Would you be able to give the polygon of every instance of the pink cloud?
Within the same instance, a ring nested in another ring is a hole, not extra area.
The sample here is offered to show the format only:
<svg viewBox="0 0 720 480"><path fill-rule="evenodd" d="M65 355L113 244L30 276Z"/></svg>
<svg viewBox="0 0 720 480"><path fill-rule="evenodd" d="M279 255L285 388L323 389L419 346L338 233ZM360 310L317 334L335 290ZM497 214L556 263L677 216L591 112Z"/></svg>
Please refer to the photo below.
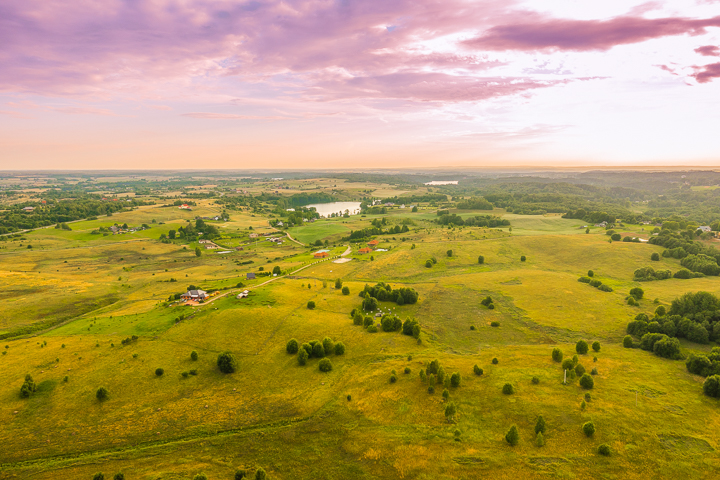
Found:
<svg viewBox="0 0 720 480"><path fill-rule="evenodd" d="M275 116L256 116L248 115L230 114L207 112L192 112L190 113L181 114L181 116L186 117L200 119L209 119L232 120L281 120L286 119L289 117Z"/></svg>
<svg viewBox="0 0 720 480"><path fill-rule="evenodd" d="M699 67L693 67L697 71L691 76L695 78L698 83L707 83L711 81L716 78L720 78L720 63L714 63Z"/></svg>
<svg viewBox="0 0 720 480"><path fill-rule="evenodd" d="M607 50L615 46L642 42L650 39L683 34L698 35L706 33L706 27L720 27L720 16L706 19L693 19L678 17L650 19L634 16L622 16L607 20L579 20L547 18L536 14L527 14L523 20L518 22L494 26L486 30L481 36L462 42L466 45L477 49L502 51L509 50L535 51L542 50L561 50L578 51Z"/></svg>
<svg viewBox="0 0 720 480"><path fill-rule="evenodd" d="M720 56L720 47L712 45L706 45L708 46L703 46L696 49L694 51L699 54L705 56Z"/></svg>

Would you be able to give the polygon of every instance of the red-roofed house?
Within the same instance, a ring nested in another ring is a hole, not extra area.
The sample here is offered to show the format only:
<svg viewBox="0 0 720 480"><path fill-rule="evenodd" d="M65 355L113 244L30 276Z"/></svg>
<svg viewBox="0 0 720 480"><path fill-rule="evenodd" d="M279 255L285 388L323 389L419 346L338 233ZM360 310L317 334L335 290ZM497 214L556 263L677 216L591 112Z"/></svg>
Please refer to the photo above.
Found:
<svg viewBox="0 0 720 480"><path fill-rule="evenodd" d="M370 253L373 250L370 248L366 247L358 250L359 253L362 254Z"/></svg>
<svg viewBox="0 0 720 480"><path fill-rule="evenodd" d="M329 256L329 253L327 252L317 252L315 253L314 254L314 258L325 258Z"/></svg>
<svg viewBox="0 0 720 480"><path fill-rule="evenodd" d="M379 241L377 240L372 240L366 244L370 247L376 247L379 243Z"/></svg>

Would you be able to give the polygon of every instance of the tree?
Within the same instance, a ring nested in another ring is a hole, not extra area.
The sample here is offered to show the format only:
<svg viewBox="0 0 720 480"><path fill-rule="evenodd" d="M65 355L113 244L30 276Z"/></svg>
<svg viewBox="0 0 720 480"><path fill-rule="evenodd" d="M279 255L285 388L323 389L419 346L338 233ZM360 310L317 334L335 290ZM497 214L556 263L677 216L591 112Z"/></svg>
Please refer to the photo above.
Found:
<svg viewBox="0 0 720 480"><path fill-rule="evenodd" d="M108 398L109 394L107 389L105 387L101 387L97 390L96 394L96 398L100 401L104 401Z"/></svg>
<svg viewBox="0 0 720 480"><path fill-rule="evenodd" d="M433 264L431 260L427 260L425 263L425 267L428 268L432 268Z"/></svg>
<svg viewBox="0 0 720 480"><path fill-rule="evenodd" d="M287 353L292 354L298 353L299 345L297 341L297 340L293 338L288 341L286 345L286 349Z"/></svg>
<svg viewBox="0 0 720 480"><path fill-rule="evenodd" d="M437 379L437 383L442 384L443 384L446 374L444 369L441 365L438 370L436 375Z"/></svg>
<svg viewBox="0 0 720 480"><path fill-rule="evenodd" d="M576 350L578 354L586 354L588 351L588 347L589 349L587 342L583 340L581 340L577 342L576 346Z"/></svg>
<svg viewBox="0 0 720 480"><path fill-rule="evenodd" d="M164 373L164 369L162 368L157 368L155 371L156 376L162 376Z"/></svg>
<svg viewBox="0 0 720 480"><path fill-rule="evenodd" d="M334 352L336 356L343 355L345 352L345 347L343 343L341 342L337 342L334 346Z"/></svg>
<svg viewBox="0 0 720 480"><path fill-rule="evenodd" d="M234 373L237 369L237 363L235 357L229 352L225 352L218 355L217 364L221 372L226 373Z"/></svg>
<svg viewBox="0 0 720 480"><path fill-rule="evenodd" d="M93 480L105 480L105 477L103 473L99 472L93 476Z"/></svg>
<svg viewBox="0 0 720 480"><path fill-rule="evenodd" d="M582 376L586 371L585 367L581 364L578 363L575 367L574 370L577 376Z"/></svg>
<svg viewBox="0 0 720 480"><path fill-rule="evenodd" d="M319 370L322 372L328 372L332 370L333 366L330 360L326 358L324 358L320 360L319 365Z"/></svg>
<svg viewBox="0 0 720 480"><path fill-rule="evenodd" d="M208 480L208 476L203 473L198 473L200 474L195 475L193 480Z"/></svg>
<svg viewBox="0 0 720 480"><path fill-rule="evenodd" d="M503 394L509 395L514 393L514 388L512 384L508 383L507 383L505 384L504 385L502 391Z"/></svg>
<svg viewBox="0 0 720 480"><path fill-rule="evenodd" d="M331 338L327 337L325 337L322 343L323 349L326 355L329 355L334 352L334 343Z"/></svg>
<svg viewBox="0 0 720 480"><path fill-rule="evenodd" d="M311 310L313 310L315 307L316 306L314 301L309 301L307 304L307 308Z"/></svg>
<svg viewBox="0 0 720 480"><path fill-rule="evenodd" d="M477 366L479 365L475 365L473 371L474 369L474 373L479 376L483 374L483 369L479 367Z"/></svg>
<svg viewBox="0 0 720 480"><path fill-rule="evenodd" d="M545 445L544 435L541 433L537 433L536 438L536 446L541 447ZM588 232L586 231L586 233L590 233Z"/></svg>
<svg viewBox="0 0 720 480"><path fill-rule="evenodd" d="M542 415L539 415L537 419L535 427L535 432L536 434L541 433L545 433L546 431L546 423Z"/></svg>
<svg viewBox="0 0 720 480"><path fill-rule="evenodd" d="M659 317L665 316L666 312L666 310L665 306L661 305L657 307L655 311L655 315Z"/></svg>
<svg viewBox="0 0 720 480"><path fill-rule="evenodd" d="M601 348L600 342L596 341L592 343L592 348L594 352L599 352Z"/></svg>
<svg viewBox="0 0 720 480"><path fill-rule="evenodd" d="M555 347L552 351L552 358L554 361L559 363L562 362L563 357L563 353L560 348Z"/></svg>
<svg viewBox="0 0 720 480"><path fill-rule="evenodd" d="M439 360L435 359L428 364L426 372L428 375L433 374L437 374L439 370L440 366L439 364Z"/></svg>
<svg viewBox="0 0 720 480"><path fill-rule="evenodd" d="M195 253L196 257L200 257L202 254L202 252L200 248L198 247L195 248Z"/></svg>
<svg viewBox="0 0 720 480"><path fill-rule="evenodd" d="M341 288L343 289L341 290L343 295L349 295L350 293L349 287L345 286Z"/></svg>
<svg viewBox="0 0 720 480"><path fill-rule="evenodd" d="M497 365L499 362L497 358L493 358L491 363L495 365Z"/></svg>
<svg viewBox="0 0 720 480"><path fill-rule="evenodd" d="M601 444L598 448L598 453L601 455L606 456L610 456L611 452L610 446L607 444ZM658 254L653 254L656 255Z"/></svg>
<svg viewBox="0 0 720 480"><path fill-rule="evenodd" d="M630 335L626 335L623 340L623 346L626 348L633 348L633 341L631 336Z"/></svg>
<svg viewBox="0 0 720 480"><path fill-rule="evenodd" d="M198 359L198 352L193 350L190 355L191 360L193 361L197 361Z"/></svg>
<svg viewBox="0 0 720 480"><path fill-rule="evenodd" d="M511 446L515 446L518 444L519 440L519 435L517 427L514 424L507 433L505 437L507 443L511 445Z"/></svg>
<svg viewBox="0 0 720 480"><path fill-rule="evenodd" d="M339 278L335 280L335 289L341 289L343 285L343 283L341 279Z"/></svg>
<svg viewBox="0 0 720 480"><path fill-rule="evenodd" d="M637 300L639 300L643 298L644 294L644 292L642 288L638 287L635 287L630 290L629 294Z"/></svg>
<svg viewBox="0 0 720 480"><path fill-rule="evenodd" d="M526 255L525 257L524 255L520 257L520 261L523 262L527 261L526 260Z"/></svg>
<svg viewBox="0 0 720 480"><path fill-rule="evenodd" d="M260 467L256 470L255 475L255 480L266 480L267 476L267 475L264 469Z"/></svg>
<svg viewBox="0 0 720 480"><path fill-rule="evenodd" d="M306 365L307 360L309 356L306 350L304 348L299 350L298 357L297 357L299 365L303 366Z"/></svg>
<svg viewBox="0 0 720 480"><path fill-rule="evenodd" d="M445 409L445 413L446 419L449 422L453 422L453 418L456 413L457 410L455 404L451 402L451 403L447 404Z"/></svg>
<svg viewBox="0 0 720 480"><path fill-rule="evenodd" d="M461 381L461 377L459 373L460 372L455 372L451 375L450 379L450 383L452 387L456 388L460 386Z"/></svg>
<svg viewBox="0 0 720 480"><path fill-rule="evenodd" d="M592 389L594 386L594 381L591 375L586 373L584 373L580 378L579 382L580 386L581 386L586 389Z"/></svg>
<svg viewBox="0 0 720 480"><path fill-rule="evenodd" d="M660 259L660 254L659 256L658 252L654 252L653 254L652 252L650 259L653 261L659 261Z"/></svg>
<svg viewBox="0 0 720 480"><path fill-rule="evenodd" d="M116 473L113 478L115 480L125 480L125 477L123 473Z"/></svg>
<svg viewBox="0 0 720 480"><path fill-rule="evenodd" d="M446 253L448 257L452 257L453 255L453 250L450 249L449 251L448 249Z"/></svg>
<svg viewBox="0 0 720 480"><path fill-rule="evenodd" d="M484 256L480 255L478 257L478 264L484 264Z"/></svg>
<svg viewBox="0 0 720 480"><path fill-rule="evenodd" d="M280 266L275 266L273 269L272 274L275 275L279 275L281 274L281 270Z"/></svg>
<svg viewBox="0 0 720 480"><path fill-rule="evenodd" d="M31 375L27 374L25 377L25 381L21 387L20 392L21 397L28 398L31 394L35 392L37 387Z"/></svg>
<svg viewBox="0 0 720 480"><path fill-rule="evenodd" d="M582 429L586 436L590 437L591 436L595 433L595 427L592 421L589 421L584 424L583 423Z"/></svg>
<svg viewBox="0 0 720 480"><path fill-rule="evenodd" d="M318 358L324 358L326 353L322 343L319 343L319 342L312 345L312 353L313 357Z"/></svg>
<svg viewBox="0 0 720 480"><path fill-rule="evenodd" d="M594 277L594 271L592 270L588 270L587 276L590 277Z"/></svg>
<svg viewBox="0 0 720 480"><path fill-rule="evenodd" d="M565 370L573 370L575 366L575 364L571 358L566 358L562 363L562 369Z"/></svg>
<svg viewBox="0 0 720 480"><path fill-rule="evenodd" d="M716 398L720 396L720 375L714 375L706 378L703 384L703 391L705 395Z"/></svg>

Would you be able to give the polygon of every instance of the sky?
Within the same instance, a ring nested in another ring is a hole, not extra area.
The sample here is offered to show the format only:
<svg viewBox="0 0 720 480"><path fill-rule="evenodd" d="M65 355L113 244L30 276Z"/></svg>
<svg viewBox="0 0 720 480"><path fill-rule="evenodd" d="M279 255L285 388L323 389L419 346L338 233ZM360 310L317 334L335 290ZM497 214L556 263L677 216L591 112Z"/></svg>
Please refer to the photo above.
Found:
<svg viewBox="0 0 720 480"><path fill-rule="evenodd" d="M720 166L720 0L601 1L573 0L314 0L306 1L144 0L1 0L0 5L0 170L57 169L329 169L532 166Z"/></svg>

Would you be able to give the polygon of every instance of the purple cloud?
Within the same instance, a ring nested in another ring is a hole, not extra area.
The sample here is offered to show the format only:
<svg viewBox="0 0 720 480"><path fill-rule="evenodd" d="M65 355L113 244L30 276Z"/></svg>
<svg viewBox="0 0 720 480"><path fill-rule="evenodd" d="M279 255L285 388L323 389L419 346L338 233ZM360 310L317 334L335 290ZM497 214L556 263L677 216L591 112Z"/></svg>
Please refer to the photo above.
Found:
<svg viewBox="0 0 720 480"><path fill-rule="evenodd" d="M720 56L720 47L712 45L707 45L709 46L703 46L696 49L694 51L699 54L705 56Z"/></svg>
<svg viewBox="0 0 720 480"><path fill-rule="evenodd" d="M501 51L512 50L530 51L547 50L589 51L596 50L604 51L618 45L638 43L655 38L682 34L697 35L706 33L706 27L720 27L720 16L706 19L693 19L678 17L672 18L650 19L633 16L622 16L607 20L579 20L547 18L536 14L528 14L526 18L519 22L494 26L485 31L481 36L462 42L466 45L476 49Z"/></svg>
<svg viewBox="0 0 720 480"><path fill-rule="evenodd" d="M711 81L716 78L720 78L720 63L714 63L699 67L693 67L697 71L691 76L694 77L698 83L707 83Z"/></svg>

